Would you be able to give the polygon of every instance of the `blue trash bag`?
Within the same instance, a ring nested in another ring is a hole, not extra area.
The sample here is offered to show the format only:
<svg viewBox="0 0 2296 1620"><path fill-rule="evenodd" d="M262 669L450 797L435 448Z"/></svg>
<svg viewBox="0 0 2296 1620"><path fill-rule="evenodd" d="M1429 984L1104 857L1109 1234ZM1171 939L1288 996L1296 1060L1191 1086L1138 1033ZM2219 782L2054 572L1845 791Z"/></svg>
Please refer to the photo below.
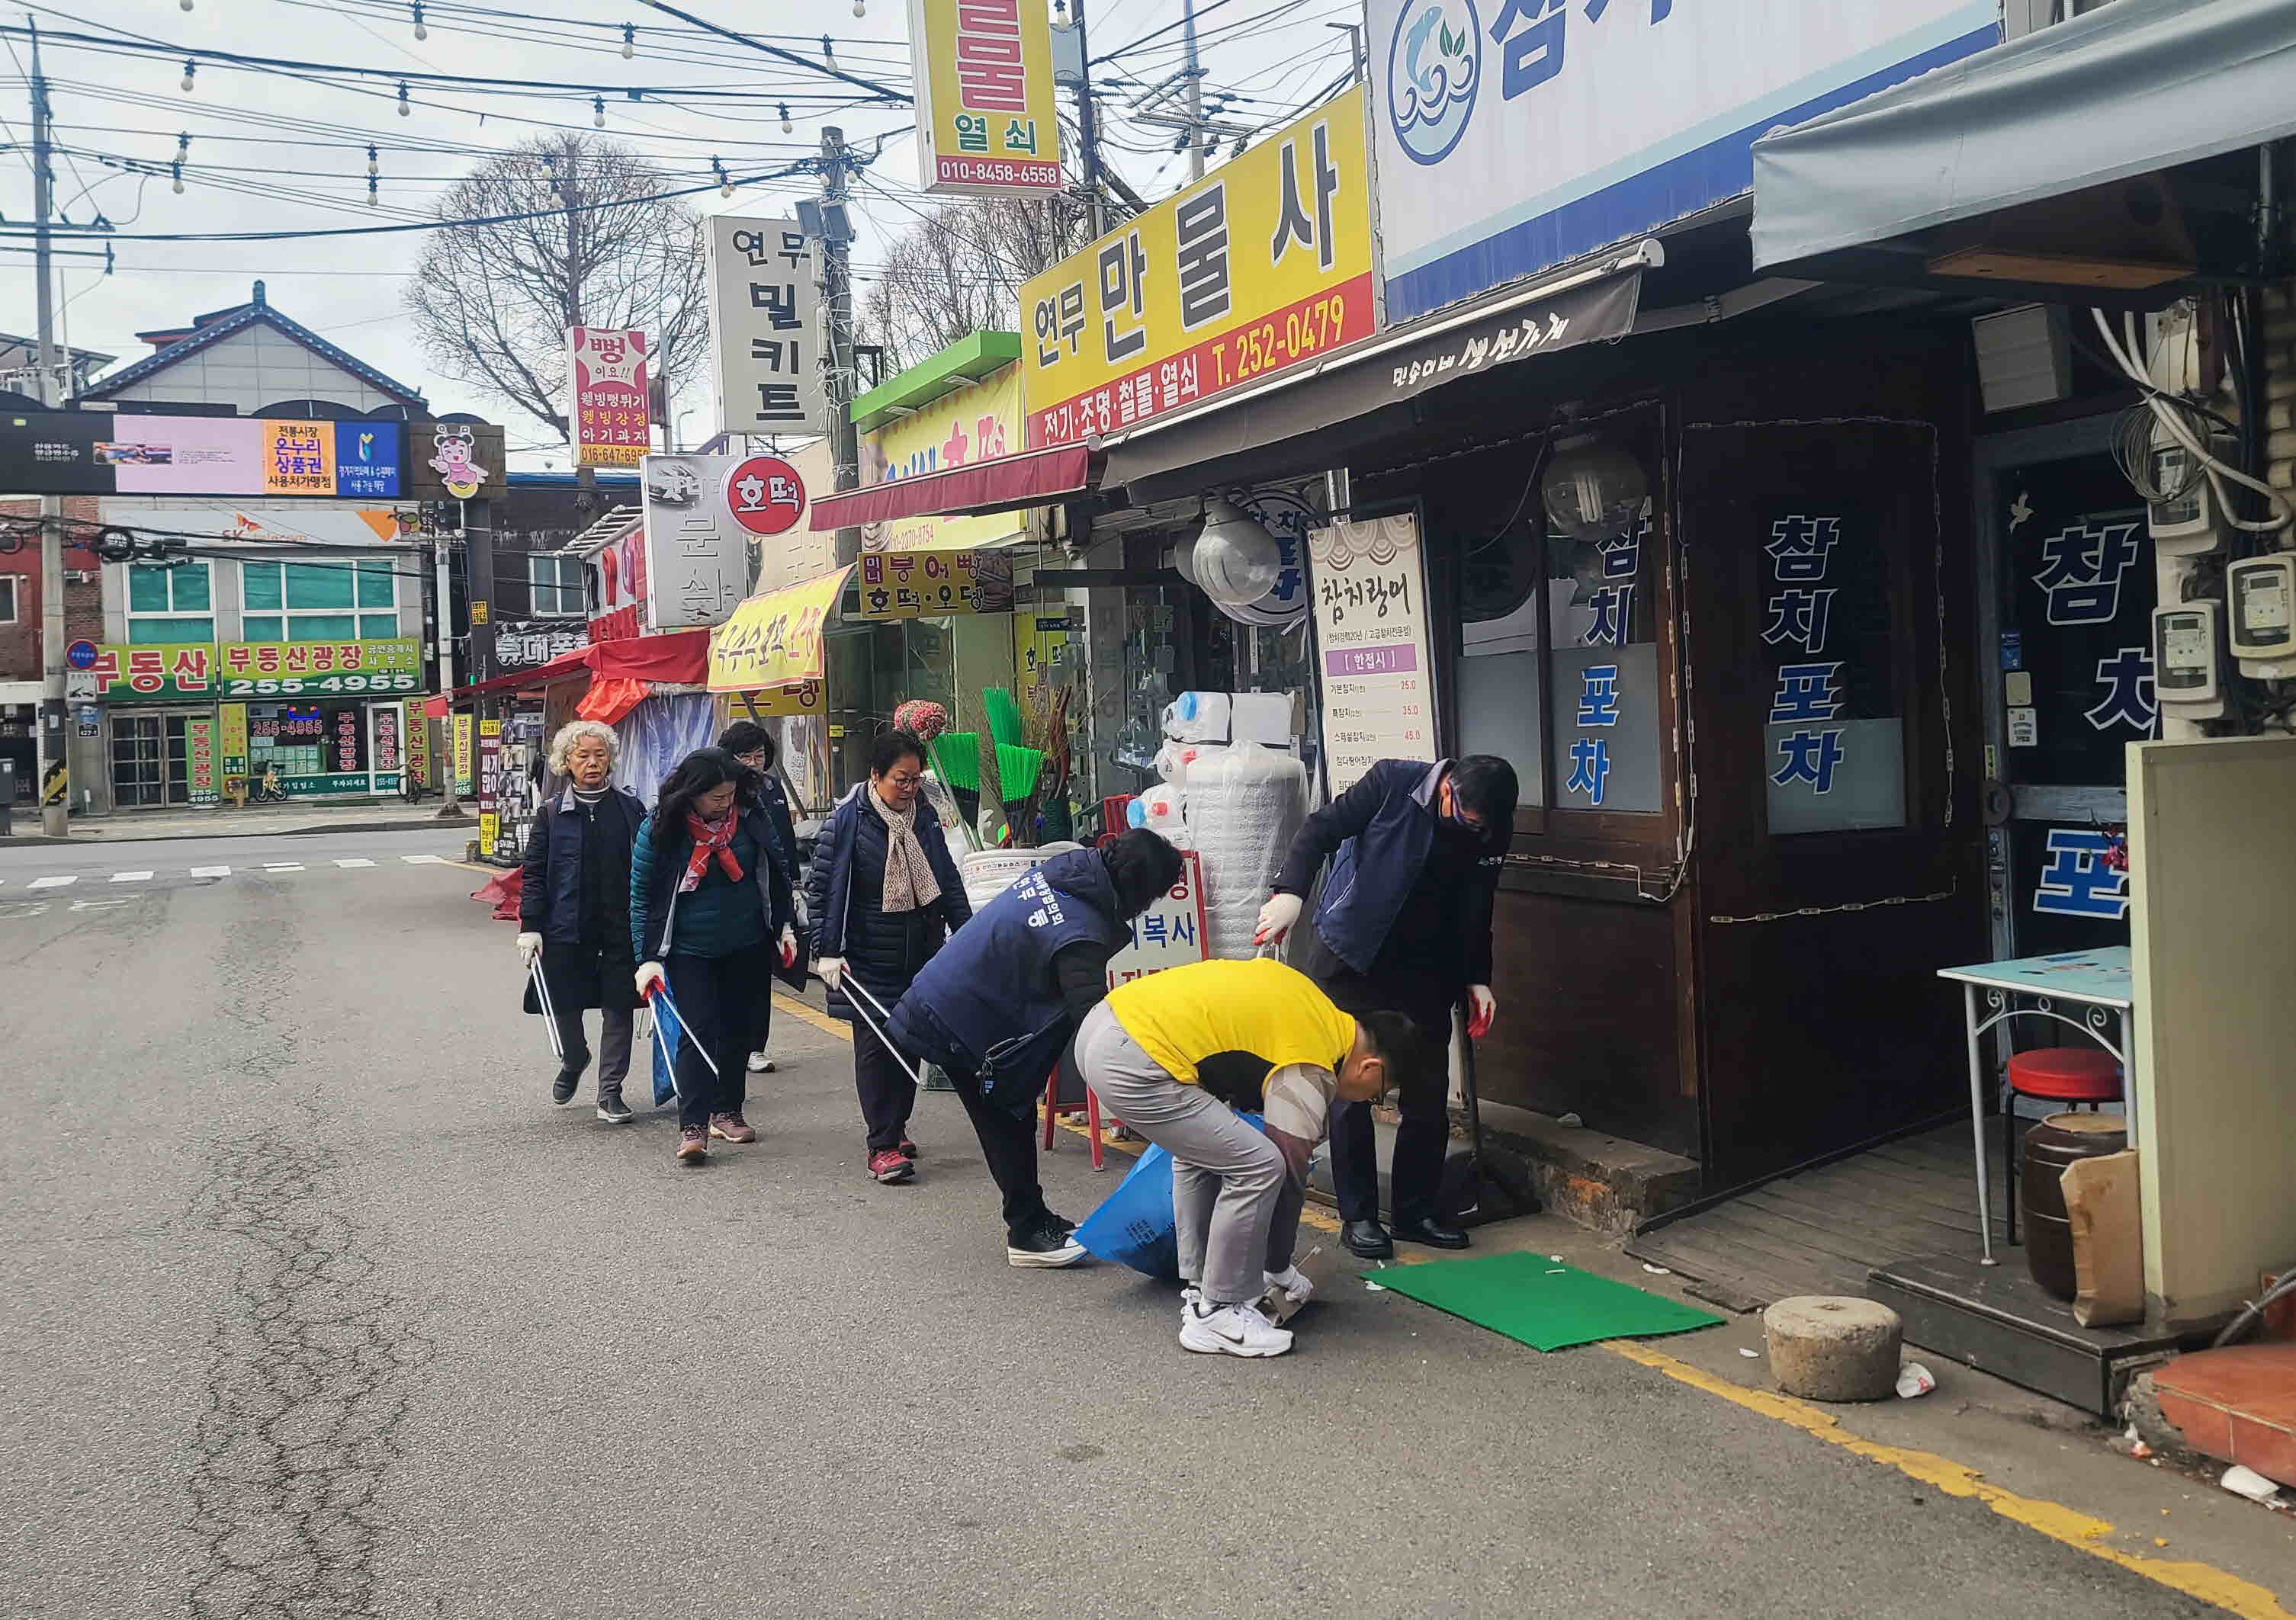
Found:
<svg viewBox="0 0 2296 1620"><path fill-rule="evenodd" d="M655 1039L653 1044L653 1102L658 1109L670 1106L676 1098L675 1074L678 1046L684 1035L668 996L657 994L648 1003L652 1014Z"/></svg>
<svg viewBox="0 0 2296 1620"><path fill-rule="evenodd" d="M1074 1231L1074 1240L1097 1258L1124 1264L1153 1278L1175 1282L1179 1279L1170 1154L1152 1143L1118 1188ZM1238 1116L1256 1129L1265 1130L1264 1121L1255 1113Z"/></svg>

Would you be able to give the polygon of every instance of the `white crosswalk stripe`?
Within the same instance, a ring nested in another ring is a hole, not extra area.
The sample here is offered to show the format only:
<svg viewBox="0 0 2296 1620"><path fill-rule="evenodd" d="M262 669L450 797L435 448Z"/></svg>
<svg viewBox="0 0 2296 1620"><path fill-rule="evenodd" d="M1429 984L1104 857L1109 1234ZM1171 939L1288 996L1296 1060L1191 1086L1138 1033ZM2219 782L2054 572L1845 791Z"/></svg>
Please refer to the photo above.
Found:
<svg viewBox="0 0 2296 1620"><path fill-rule="evenodd" d="M110 880L114 883L145 881L150 880L156 875L152 870L121 871L111 874Z"/></svg>
<svg viewBox="0 0 2296 1620"><path fill-rule="evenodd" d="M78 881L77 876L70 873L47 876L34 880L28 887L33 888L46 888L65 887Z"/></svg>
<svg viewBox="0 0 2296 1620"><path fill-rule="evenodd" d="M430 864L447 863L446 858L433 855L403 855L400 858L405 863L410 864Z"/></svg>
<svg viewBox="0 0 2296 1620"><path fill-rule="evenodd" d="M229 865L196 866L190 869L190 875L194 878L222 878L230 876L233 869Z"/></svg>
<svg viewBox="0 0 2296 1620"><path fill-rule="evenodd" d="M373 867L375 863L373 860L365 858L338 858L332 863L336 867L348 869Z"/></svg>
<svg viewBox="0 0 2296 1620"><path fill-rule="evenodd" d="M300 863L266 863L263 869L267 872L299 871L305 869Z"/></svg>

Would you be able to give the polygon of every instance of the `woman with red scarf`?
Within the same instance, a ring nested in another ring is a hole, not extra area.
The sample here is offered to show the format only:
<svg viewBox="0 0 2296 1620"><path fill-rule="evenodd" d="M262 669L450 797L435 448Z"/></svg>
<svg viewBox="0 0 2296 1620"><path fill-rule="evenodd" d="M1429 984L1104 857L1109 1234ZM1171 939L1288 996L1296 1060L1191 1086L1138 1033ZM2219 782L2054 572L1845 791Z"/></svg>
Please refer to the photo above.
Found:
<svg viewBox="0 0 2296 1620"><path fill-rule="evenodd" d="M682 1134L676 1158L686 1166L703 1163L712 1137L734 1143L755 1142L758 1135L743 1118L745 1059L766 1043L774 970L796 963L792 861L761 806L758 777L732 756L713 747L691 753L663 782L656 807L636 836L631 867L631 924L641 997L666 980L685 1027L676 1070Z"/></svg>

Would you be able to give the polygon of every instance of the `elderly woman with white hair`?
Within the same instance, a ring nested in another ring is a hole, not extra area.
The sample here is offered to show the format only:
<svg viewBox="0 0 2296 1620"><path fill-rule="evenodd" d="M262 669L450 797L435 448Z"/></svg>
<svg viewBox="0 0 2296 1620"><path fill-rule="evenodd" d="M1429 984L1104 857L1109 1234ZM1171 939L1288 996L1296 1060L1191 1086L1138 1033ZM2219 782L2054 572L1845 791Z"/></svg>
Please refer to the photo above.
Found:
<svg viewBox="0 0 2296 1620"><path fill-rule="evenodd" d="M632 850L645 813L638 798L610 782L619 741L610 727L578 719L560 728L548 756L551 777L567 783L557 795L545 798L530 829L524 859L518 947L529 961L539 954L554 1010L563 1060L552 1085L552 1100L562 1106L570 1100L592 1058L582 1024L584 1010L600 1009L602 1028L596 1117L608 1124L624 1124L633 1117L621 1094L631 1056L636 1006L629 913ZM542 1011L529 982L525 1006L530 1014Z"/></svg>

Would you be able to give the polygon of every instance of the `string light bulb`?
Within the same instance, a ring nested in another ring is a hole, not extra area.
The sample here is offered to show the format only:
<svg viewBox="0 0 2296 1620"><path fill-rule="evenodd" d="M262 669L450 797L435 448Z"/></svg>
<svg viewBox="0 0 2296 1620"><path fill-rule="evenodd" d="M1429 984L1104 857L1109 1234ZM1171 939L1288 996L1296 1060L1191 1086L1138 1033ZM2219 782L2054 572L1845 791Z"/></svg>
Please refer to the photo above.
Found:
<svg viewBox="0 0 2296 1620"><path fill-rule="evenodd" d="M414 37L417 42L426 41L429 37L425 24L423 8L419 0L414 0L411 6L414 25L413 29Z"/></svg>
<svg viewBox="0 0 2296 1620"><path fill-rule="evenodd" d="M825 61L833 63L835 60L834 56L833 41L831 36L824 34L821 39Z"/></svg>
<svg viewBox="0 0 2296 1620"><path fill-rule="evenodd" d="M194 10L195 0L179 0L179 5L182 12L189 12Z"/></svg>
<svg viewBox="0 0 2296 1620"><path fill-rule="evenodd" d="M379 181L372 173L367 181L367 205L372 208L379 205Z"/></svg>
<svg viewBox="0 0 2296 1620"><path fill-rule="evenodd" d="M411 118L412 110L408 87L403 81L398 88L398 114L402 118Z"/></svg>
<svg viewBox="0 0 2296 1620"><path fill-rule="evenodd" d="M182 164L178 161L170 164L172 179L171 189L176 195L184 194L185 188L182 175Z"/></svg>
<svg viewBox="0 0 2296 1620"><path fill-rule="evenodd" d="M714 157L710 160L712 168L720 183L720 197L729 200L734 195L734 188L727 170L720 159Z"/></svg>
<svg viewBox="0 0 2296 1620"><path fill-rule="evenodd" d="M852 9L852 15L857 19L864 18L866 14L865 0L853 0Z"/></svg>
<svg viewBox="0 0 2296 1620"><path fill-rule="evenodd" d="M788 107L785 102L776 103L781 120L780 127L781 132L785 135L793 134L794 127Z"/></svg>
<svg viewBox="0 0 2296 1620"><path fill-rule="evenodd" d="M627 23L622 25L622 40L620 53L624 60L632 60L636 53L635 37L636 33L635 25Z"/></svg>
<svg viewBox="0 0 2296 1620"><path fill-rule="evenodd" d="M367 147L367 174L370 178L379 176L379 152L376 145L371 144Z"/></svg>
<svg viewBox="0 0 2296 1620"><path fill-rule="evenodd" d="M594 96L594 127L603 129L606 127L605 106L603 96Z"/></svg>
<svg viewBox="0 0 2296 1620"><path fill-rule="evenodd" d="M180 87L184 94L191 94L194 88L196 70L196 61L187 59L184 63Z"/></svg>

